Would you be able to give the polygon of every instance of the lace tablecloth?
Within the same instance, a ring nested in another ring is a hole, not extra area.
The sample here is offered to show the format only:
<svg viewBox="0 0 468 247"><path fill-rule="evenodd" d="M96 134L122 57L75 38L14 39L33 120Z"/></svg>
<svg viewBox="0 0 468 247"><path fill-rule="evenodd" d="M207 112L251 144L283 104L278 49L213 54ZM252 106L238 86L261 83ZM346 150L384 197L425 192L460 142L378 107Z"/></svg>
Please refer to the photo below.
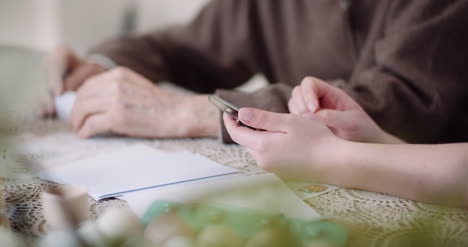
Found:
<svg viewBox="0 0 468 247"><path fill-rule="evenodd" d="M324 216L331 216L350 227L352 242L360 246L390 246L410 236L424 236L428 242L420 243L413 242L410 246L437 246L468 246L468 210L445 208L380 194L344 188L340 188L305 201ZM222 145L218 140L212 139L150 140L140 140L128 138L108 138L104 137L87 140L77 139L64 123L56 120L42 120L34 122L27 121L22 123L15 129L10 130L15 133L12 142L17 146L21 146L27 154L21 157L24 162L31 161L49 164L60 164L87 157L109 150L120 148L140 143L144 143L156 148L169 151L186 150L201 154L221 164L242 170L246 174L263 173L256 166L255 161L244 148L236 145ZM44 219L41 212L40 193L48 186L57 186L32 176L25 175L8 181L6 187L6 198L10 219L14 230L28 235L37 236L46 230ZM96 217L105 209L111 207L126 207L126 203L122 200L114 199L99 201L95 201L90 198L92 216Z"/></svg>

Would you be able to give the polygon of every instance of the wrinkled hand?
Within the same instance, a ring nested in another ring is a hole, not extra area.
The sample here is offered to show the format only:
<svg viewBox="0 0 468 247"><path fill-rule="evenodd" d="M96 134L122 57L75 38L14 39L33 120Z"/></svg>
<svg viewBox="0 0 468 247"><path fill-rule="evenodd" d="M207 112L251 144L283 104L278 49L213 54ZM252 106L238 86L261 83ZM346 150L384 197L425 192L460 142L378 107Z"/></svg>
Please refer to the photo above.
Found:
<svg viewBox="0 0 468 247"><path fill-rule="evenodd" d="M320 182L326 181L332 167L328 165L333 158L332 151L340 147L345 141L336 137L329 129L318 121L299 116L292 114L283 114L275 113L249 108L242 108L239 113L239 117L242 122L257 129L263 129L267 131L255 131L248 128L239 126L232 118L225 114L223 116L226 127L232 139L236 142L247 147L256 159L258 165L265 170L273 172L283 177Z"/></svg>
<svg viewBox="0 0 468 247"><path fill-rule="evenodd" d="M357 102L356 102L342 90L332 86L316 78L310 77L306 77L299 86L295 87L292 92L292 96L288 104L291 113L304 116L309 118L313 118L318 120L330 128L336 136L349 141L383 143L401 143L402 141L382 130L370 117Z"/></svg>
<svg viewBox="0 0 468 247"><path fill-rule="evenodd" d="M46 62L48 79L46 87L40 95L38 114L44 117L49 116L53 116L55 113L54 98L57 96L62 94L67 91L75 91L89 78L105 71L107 69L100 65L96 64L79 57L69 48L65 46L59 46L48 54Z"/></svg>
<svg viewBox="0 0 468 247"><path fill-rule="evenodd" d="M162 89L138 74L126 68L115 68L87 80L77 93L77 98L71 113L70 124L79 137L86 138L99 134L111 132L117 134L136 137L151 138L187 137L204 136L216 136L219 124L215 116L207 116L201 109L209 110L208 114L218 114L216 110L210 107L209 103L205 96L202 101L195 100L198 96L185 95Z"/></svg>

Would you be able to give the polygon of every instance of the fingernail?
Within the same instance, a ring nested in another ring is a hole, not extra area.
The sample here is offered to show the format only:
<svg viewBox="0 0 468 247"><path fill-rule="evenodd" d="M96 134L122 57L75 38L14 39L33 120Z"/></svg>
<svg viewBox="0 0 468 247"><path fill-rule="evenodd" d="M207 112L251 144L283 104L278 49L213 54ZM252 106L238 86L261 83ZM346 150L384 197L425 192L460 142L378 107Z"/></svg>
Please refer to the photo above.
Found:
<svg viewBox="0 0 468 247"><path fill-rule="evenodd" d="M317 106L314 102L310 101L308 104L309 111L314 112L317 110Z"/></svg>
<svg viewBox="0 0 468 247"><path fill-rule="evenodd" d="M248 108L243 108L242 110L241 108L241 113L240 115L241 121L246 122L252 122L254 118L254 111Z"/></svg>

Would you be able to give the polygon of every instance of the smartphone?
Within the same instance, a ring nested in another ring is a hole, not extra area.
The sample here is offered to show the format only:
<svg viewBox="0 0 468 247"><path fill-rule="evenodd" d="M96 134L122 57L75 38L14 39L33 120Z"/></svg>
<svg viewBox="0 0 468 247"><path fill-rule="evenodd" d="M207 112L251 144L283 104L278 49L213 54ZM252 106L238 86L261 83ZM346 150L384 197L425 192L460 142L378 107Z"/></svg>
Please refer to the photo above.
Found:
<svg viewBox="0 0 468 247"><path fill-rule="evenodd" d="M226 113L235 119L240 126L246 127L255 130L258 130L256 129L243 123L239 120L238 114L240 109L236 106L214 95L210 95L208 98L210 102L216 106L222 111Z"/></svg>

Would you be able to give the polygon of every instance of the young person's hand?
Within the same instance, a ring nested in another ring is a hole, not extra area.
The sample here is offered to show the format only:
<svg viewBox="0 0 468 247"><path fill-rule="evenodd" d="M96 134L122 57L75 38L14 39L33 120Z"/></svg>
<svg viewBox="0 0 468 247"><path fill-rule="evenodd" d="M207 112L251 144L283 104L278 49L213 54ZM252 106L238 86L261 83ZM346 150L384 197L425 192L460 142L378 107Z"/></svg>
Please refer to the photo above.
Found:
<svg viewBox="0 0 468 247"><path fill-rule="evenodd" d="M343 139L351 141L377 143L401 143L401 140L385 132L373 121L357 102L356 102L342 90L332 86L316 78L310 77L306 77L299 86L295 87L292 92L292 96L288 104L291 113L318 120L330 128L334 134Z"/></svg>
<svg viewBox="0 0 468 247"><path fill-rule="evenodd" d="M44 91L41 95L39 101L40 108L38 110L39 115L46 117L47 116L51 116L55 115L54 98L60 95L67 91L76 91L84 82L84 81L93 76L106 71L104 66L82 58L76 55L73 50L65 46L59 46L50 52L46 60L47 74L47 85Z"/></svg>
<svg viewBox="0 0 468 247"><path fill-rule="evenodd" d="M78 89L76 101L73 107L70 119L70 124L79 137L86 138L96 135L110 132L128 136L147 138L199 137L217 136L219 130L218 111L210 105L206 95L186 95L159 88L150 81L130 69L119 67L90 78Z"/></svg>
<svg viewBox="0 0 468 247"><path fill-rule="evenodd" d="M337 138L329 129L318 121L299 116L292 114L283 114L275 113L249 108L242 108L239 113L239 117L242 122L252 127L266 131L257 131L244 127L239 126L232 118L225 114L223 116L226 127L232 139L236 142L248 148L255 158L259 167L278 174L283 177L320 182L328 181L328 178L333 169L333 150L341 149L339 147L347 141Z"/></svg>

